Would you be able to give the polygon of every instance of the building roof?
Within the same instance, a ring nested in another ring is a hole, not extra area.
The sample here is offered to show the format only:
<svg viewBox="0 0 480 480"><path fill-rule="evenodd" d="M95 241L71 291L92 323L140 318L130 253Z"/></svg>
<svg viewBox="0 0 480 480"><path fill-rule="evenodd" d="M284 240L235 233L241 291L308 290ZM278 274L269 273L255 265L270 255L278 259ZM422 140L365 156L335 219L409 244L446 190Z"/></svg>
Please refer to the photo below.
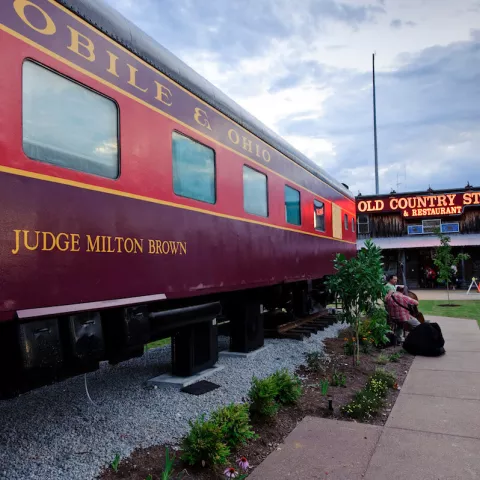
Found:
<svg viewBox="0 0 480 480"><path fill-rule="evenodd" d="M432 235L417 235L413 236L394 237L384 238L372 238L372 241L379 247L385 250L392 249L428 248L439 246L439 237ZM456 235L451 235L450 245L454 247L459 246L480 246L480 234L458 234ZM364 247L366 239L357 239L357 249L359 250Z"/></svg>
<svg viewBox="0 0 480 480"><path fill-rule="evenodd" d="M479 192L480 187L476 187L469 185L468 186L457 188L442 189L436 190L430 189L422 191L396 192L377 194L372 194L364 195L360 194L355 197L357 201L373 199L391 198L398 197L420 196L437 195L452 193Z"/></svg>
<svg viewBox="0 0 480 480"><path fill-rule="evenodd" d="M124 17L116 10L102 0L55 0L57 1L133 53L209 104L280 152L346 197L354 200L354 195L344 185L336 180L314 162L293 147L282 138L259 121L218 89L145 33Z"/></svg>

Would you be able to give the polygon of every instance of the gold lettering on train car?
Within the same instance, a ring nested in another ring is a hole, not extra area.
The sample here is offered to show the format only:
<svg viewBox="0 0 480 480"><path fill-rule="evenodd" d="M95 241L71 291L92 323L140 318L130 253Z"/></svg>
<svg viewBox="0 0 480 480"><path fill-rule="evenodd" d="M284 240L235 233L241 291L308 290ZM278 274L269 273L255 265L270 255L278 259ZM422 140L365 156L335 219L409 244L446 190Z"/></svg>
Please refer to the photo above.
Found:
<svg viewBox="0 0 480 480"><path fill-rule="evenodd" d="M29 230L25 230L23 231L24 235L24 245L27 250L33 251L37 249L38 249L39 243L40 231L35 231L36 239L36 243L33 247L28 244L28 238Z"/></svg>
<svg viewBox="0 0 480 480"><path fill-rule="evenodd" d="M243 136L243 143L242 148L247 151L251 153L253 153L252 150L252 141Z"/></svg>
<svg viewBox="0 0 480 480"><path fill-rule="evenodd" d="M195 113L194 118L197 123L202 126L208 129L208 130L212 130L206 112L198 107L195 108Z"/></svg>
<svg viewBox="0 0 480 480"><path fill-rule="evenodd" d="M20 233L23 231L21 230L14 230L15 236L15 247L12 251L13 256L14 255L18 254L20 247Z"/></svg>
<svg viewBox="0 0 480 480"><path fill-rule="evenodd" d="M154 81L157 87L157 94L155 98L159 101L163 103L168 106L172 106L172 92L165 86L156 81Z"/></svg>
<svg viewBox="0 0 480 480"><path fill-rule="evenodd" d="M111 240L112 242L112 238L111 236L107 236L105 237L107 245L106 253L116 253L116 250L114 249L112 249Z"/></svg>
<svg viewBox="0 0 480 480"><path fill-rule="evenodd" d="M256 154L256 155L259 159L261 157L260 152L260 147L257 143L255 146Z"/></svg>
<svg viewBox="0 0 480 480"><path fill-rule="evenodd" d="M148 91L148 87L145 89L143 89L136 84L136 75L138 71L139 70L129 64L127 64L130 74L130 80L129 78L128 84L132 85L133 86L139 90L145 93Z"/></svg>
<svg viewBox="0 0 480 480"><path fill-rule="evenodd" d="M73 28L67 25L67 27L71 33L71 43L67 48L82 57L91 62L95 62L95 54L94 50L95 48L93 43L90 39ZM81 46L84 51L84 52L79 51ZM84 44L82 40L86 42Z"/></svg>
<svg viewBox="0 0 480 480"><path fill-rule="evenodd" d="M228 136L231 142L235 144L236 145L238 145L240 141L240 138L238 134L234 129L230 129L228 132Z"/></svg>
<svg viewBox="0 0 480 480"><path fill-rule="evenodd" d="M180 246L180 248L185 255L187 254L186 245L187 247L187 242L178 242Z"/></svg>
<svg viewBox="0 0 480 480"><path fill-rule="evenodd" d="M176 255L178 251L179 247L178 242L170 241L169 240L170 250L172 253L172 254Z"/></svg>
<svg viewBox="0 0 480 480"><path fill-rule="evenodd" d="M124 245L125 251L128 253L132 253L134 250L134 244L132 240L133 239L128 238L126 240L125 238Z"/></svg>
<svg viewBox="0 0 480 480"><path fill-rule="evenodd" d="M170 245L168 241L163 241L162 244L162 250L164 254L169 254L170 252Z"/></svg>
<svg viewBox="0 0 480 480"><path fill-rule="evenodd" d="M106 71L119 78L120 78L117 72L117 62L119 58L119 57L115 55L111 52L107 50L107 55L108 53L109 57L110 62L108 70Z"/></svg>
<svg viewBox="0 0 480 480"><path fill-rule="evenodd" d="M42 232L43 240L43 241L42 251L51 251L55 249L56 245L56 237L50 232ZM49 236L52 242L51 243L50 247L47 247L47 236Z"/></svg>
<svg viewBox="0 0 480 480"><path fill-rule="evenodd" d="M118 253L122 253L121 244L122 246L121 242L125 239L122 237L115 237L114 239L116 242L116 250Z"/></svg>
<svg viewBox="0 0 480 480"><path fill-rule="evenodd" d="M69 250L70 250L70 248L69 235L65 233L59 233L57 236L56 240L57 242L57 247L59 251L65 252ZM63 246L61 246L60 241L61 237L65 237L65 242L64 240Z"/></svg>
<svg viewBox="0 0 480 480"><path fill-rule="evenodd" d="M95 241L92 241L92 237L88 234L86 235L87 239L87 252L100 252L100 237L98 236L95 237Z"/></svg>
<svg viewBox="0 0 480 480"><path fill-rule="evenodd" d="M271 159L270 154L267 150L263 150L262 155L264 161L268 163Z"/></svg>
<svg viewBox="0 0 480 480"><path fill-rule="evenodd" d="M148 254L154 254L156 253L155 246L155 241L151 239L148 240L149 246Z"/></svg>
<svg viewBox="0 0 480 480"><path fill-rule="evenodd" d="M135 248L135 253L137 253L137 251L140 251L140 253L143 253L143 239L140 239L140 241L137 239L132 239L134 240Z"/></svg>
<svg viewBox="0 0 480 480"><path fill-rule="evenodd" d="M34 30L45 35L52 35L56 33L56 25L48 14L36 4L28 0L14 0L13 6L17 14L24 23ZM26 7L32 7L41 13L45 20L46 24L44 28L39 28L32 24L25 14Z"/></svg>
<svg viewBox="0 0 480 480"><path fill-rule="evenodd" d="M161 242L160 240L156 240L156 252L154 253L160 254L158 253L163 254Z"/></svg>
<svg viewBox="0 0 480 480"><path fill-rule="evenodd" d="M80 239L80 235L78 234L71 234L71 251L74 252L79 252L80 250L80 244L79 246Z"/></svg>

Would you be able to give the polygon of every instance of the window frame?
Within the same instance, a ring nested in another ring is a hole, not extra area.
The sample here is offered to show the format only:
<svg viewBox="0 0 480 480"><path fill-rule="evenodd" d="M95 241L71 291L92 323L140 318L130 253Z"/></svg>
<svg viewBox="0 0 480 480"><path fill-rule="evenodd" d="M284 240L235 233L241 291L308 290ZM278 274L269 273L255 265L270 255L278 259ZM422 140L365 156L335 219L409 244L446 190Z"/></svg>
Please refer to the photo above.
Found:
<svg viewBox="0 0 480 480"><path fill-rule="evenodd" d="M171 144L170 142L171 147L172 175L171 173L172 185L172 190L174 195L180 198L184 198L195 201L200 202L204 204L211 205L216 205L218 200L217 179L217 157L216 150L208 145L207 145L184 133L177 129L173 129L170 134ZM173 136L175 133L192 141L193 142L211 150L213 153L214 189L214 202L210 202L203 200L183 195L175 192L174 176L174 169L173 165L174 163L173 140Z"/></svg>
<svg viewBox="0 0 480 480"><path fill-rule="evenodd" d="M346 213L344 213L344 230L347 231L349 230L349 225L348 214Z"/></svg>
<svg viewBox="0 0 480 480"><path fill-rule="evenodd" d="M314 198L313 202L314 212L314 229L319 232L325 233L326 231L326 223L325 206L325 202ZM324 212L322 216L323 218L323 229L319 228L317 225L317 216L316 211L317 205L316 207L315 202L317 202L321 204Z"/></svg>
<svg viewBox="0 0 480 480"><path fill-rule="evenodd" d="M356 224L355 219L353 216L351 219L351 225L352 233L355 233L355 228Z"/></svg>
<svg viewBox="0 0 480 480"><path fill-rule="evenodd" d="M289 185L285 184L284 187L284 198L285 218L286 224L298 226L302 226L302 220L303 222L302 213L302 198L300 190L298 190L294 188ZM299 215L300 223L293 223L288 221L287 209L286 198L286 194L287 188L288 188L293 191L298 193L298 197L299 199L298 203Z"/></svg>
<svg viewBox="0 0 480 480"><path fill-rule="evenodd" d="M262 218L269 218L270 214L269 203L269 188L268 175L260 170L253 168L247 164L243 164L242 171L242 182L243 204L243 208L245 213L256 216ZM264 176L266 181L265 183L266 187L266 216L260 214L247 211L245 207L245 178L243 175L246 168L256 173Z"/></svg>
<svg viewBox="0 0 480 480"><path fill-rule="evenodd" d="M121 136L121 111L120 106L116 99L90 86L31 57L25 57L22 62L21 67L21 136L21 149L26 158L31 161L68 171L71 171L111 181L118 181L122 174L122 159ZM116 128L117 158L117 173L116 177L106 176L100 175L71 167L60 165L56 163L43 161L39 159L33 158L25 152L24 145L24 90L23 86L24 76L24 67L25 63L31 63L50 72L51 73L60 77L103 98L112 102L116 110Z"/></svg>
<svg viewBox="0 0 480 480"><path fill-rule="evenodd" d="M357 217L357 234L363 235L367 235L370 234L370 219L368 215L369 214L359 214ZM360 232L360 227L366 225L367 227L366 232ZM362 220L366 220L367 221L362 221Z"/></svg>

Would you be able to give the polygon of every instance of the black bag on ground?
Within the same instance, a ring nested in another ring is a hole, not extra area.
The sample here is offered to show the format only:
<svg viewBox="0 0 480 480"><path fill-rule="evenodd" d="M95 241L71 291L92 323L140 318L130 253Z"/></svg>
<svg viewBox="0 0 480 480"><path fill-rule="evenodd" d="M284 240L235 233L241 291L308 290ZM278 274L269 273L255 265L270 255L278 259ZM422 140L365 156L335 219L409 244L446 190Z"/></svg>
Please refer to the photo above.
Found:
<svg viewBox="0 0 480 480"><path fill-rule="evenodd" d="M403 344L403 348L409 353L413 355L428 356L439 356L445 353L444 345L445 343L440 327L437 323L423 323L414 328L407 336Z"/></svg>

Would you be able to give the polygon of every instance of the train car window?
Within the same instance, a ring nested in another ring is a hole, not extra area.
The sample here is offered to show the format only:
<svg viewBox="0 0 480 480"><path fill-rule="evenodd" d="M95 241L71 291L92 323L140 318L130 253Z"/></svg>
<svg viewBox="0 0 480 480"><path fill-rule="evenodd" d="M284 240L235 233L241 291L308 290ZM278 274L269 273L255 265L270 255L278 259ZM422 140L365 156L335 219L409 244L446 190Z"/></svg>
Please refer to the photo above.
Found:
<svg viewBox="0 0 480 480"><path fill-rule="evenodd" d="M244 210L248 213L265 217L268 217L268 197L267 176L264 174L244 165L243 170L244 206Z"/></svg>
<svg viewBox="0 0 480 480"><path fill-rule="evenodd" d="M355 220L353 217L351 220L351 224L352 232L356 233L355 232Z"/></svg>
<svg viewBox="0 0 480 480"><path fill-rule="evenodd" d="M316 230L324 232L325 230L325 212L324 203L317 200L314 200L314 227Z"/></svg>
<svg viewBox="0 0 480 480"><path fill-rule="evenodd" d="M66 168L113 179L117 178L119 174L118 129L118 110L115 102L81 85L31 61L25 61L23 65L23 149L26 155L32 159Z"/></svg>
<svg viewBox="0 0 480 480"><path fill-rule="evenodd" d="M348 230L349 227L348 216L347 214L344 214L344 226L345 230Z"/></svg>
<svg viewBox="0 0 480 480"><path fill-rule="evenodd" d="M212 204L216 203L215 172L215 154L214 150L190 138L173 131L172 138L173 164L173 186L175 194L184 197L193 199Z"/></svg>
<svg viewBox="0 0 480 480"><path fill-rule="evenodd" d="M301 225L301 217L300 196L300 192L288 186L285 186L285 207L286 219L287 223L297 225Z"/></svg>

